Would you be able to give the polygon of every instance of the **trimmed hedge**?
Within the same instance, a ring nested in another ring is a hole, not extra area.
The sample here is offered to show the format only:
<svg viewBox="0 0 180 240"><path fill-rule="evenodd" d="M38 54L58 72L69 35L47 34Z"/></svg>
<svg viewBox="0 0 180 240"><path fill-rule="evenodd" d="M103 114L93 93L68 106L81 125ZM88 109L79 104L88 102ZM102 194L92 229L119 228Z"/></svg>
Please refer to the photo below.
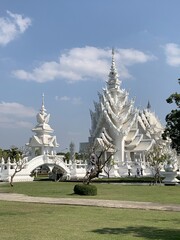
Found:
<svg viewBox="0 0 180 240"><path fill-rule="evenodd" d="M132 177L128 177L112 178L105 178L93 179L92 181L96 183L96 182L99 183L150 183L155 179L152 177L145 177L147 176L142 177L138 177L130 176ZM161 177L161 181L162 180L165 178Z"/></svg>
<svg viewBox="0 0 180 240"><path fill-rule="evenodd" d="M97 195L97 187L93 185L82 184L78 184L74 186L74 193L80 195L84 195L93 196Z"/></svg>

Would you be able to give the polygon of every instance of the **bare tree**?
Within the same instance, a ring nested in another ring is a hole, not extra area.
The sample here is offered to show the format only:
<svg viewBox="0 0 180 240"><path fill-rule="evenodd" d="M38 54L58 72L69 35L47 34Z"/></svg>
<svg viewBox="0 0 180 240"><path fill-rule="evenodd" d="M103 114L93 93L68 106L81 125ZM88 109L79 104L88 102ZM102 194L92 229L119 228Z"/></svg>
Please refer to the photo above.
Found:
<svg viewBox="0 0 180 240"><path fill-rule="evenodd" d="M14 173L11 175L10 180L10 186L12 187L14 186L13 182L15 175L23 169L26 163L26 160L25 156L27 156L28 150L28 148L26 147L21 147L19 150L18 148L13 146L13 148L12 146L10 150L11 156L10 154L11 163L13 160L14 166Z"/></svg>
<svg viewBox="0 0 180 240"><path fill-rule="evenodd" d="M13 182L15 175L23 169L26 163L25 158L21 159L18 160L14 159L15 166L14 171L15 172L11 175L10 180L10 186L13 187L13 185L14 187Z"/></svg>
<svg viewBox="0 0 180 240"><path fill-rule="evenodd" d="M111 157L110 156L109 161L107 161L104 167L104 171L106 174L109 180L110 175L110 171L111 171L114 165L114 160L112 158L112 154Z"/></svg>
<svg viewBox="0 0 180 240"><path fill-rule="evenodd" d="M95 178L98 178L100 173L102 173L103 170L106 165L111 159L111 158L114 154L114 152L110 153L106 159L102 159L102 156L104 156L104 153L108 151L109 147L104 149L98 154L97 155L94 151L91 155L90 158L90 165L88 169L84 178L84 183L86 184L90 184L91 180Z"/></svg>

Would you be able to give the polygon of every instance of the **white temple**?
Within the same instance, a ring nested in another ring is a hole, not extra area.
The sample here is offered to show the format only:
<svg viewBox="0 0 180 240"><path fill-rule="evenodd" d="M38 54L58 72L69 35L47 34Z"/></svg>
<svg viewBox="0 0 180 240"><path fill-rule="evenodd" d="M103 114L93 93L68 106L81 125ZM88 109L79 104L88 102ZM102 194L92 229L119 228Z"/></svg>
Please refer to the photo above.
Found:
<svg viewBox="0 0 180 240"><path fill-rule="evenodd" d="M134 172L138 169L145 172L146 169L146 174L150 174L145 158L145 154L152 146L154 144L161 140L161 135L163 131L162 125L153 112L151 112L149 102L146 109L142 110L135 108L134 101L129 99L128 92L121 88L121 84L116 67L114 57L114 49L112 52L112 61L108 81L106 82L106 86L103 90L102 94L98 92L99 98L99 102L94 102L95 110L90 112L91 118L91 125L89 141L88 145L97 149L107 149L106 156L114 151L114 163L115 167L112 171L112 176L118 176L127 175L127 171L134 168ZM83 152L82 147L81 150Z"/></svg>
<svg viewBox="0 0 180 240"><path fill-rule="evenodd" d="M91 125L89 142L80 144L80 153L86 152L87 157L87 149L94 148L97 153L105 149L103 158L107 159L108 155L112 155L113 164L109 167L109 177L118 177L130 175L153 175L145 156L146 152L150 150L153 145L162 141L161 136L163 131L163 127L153 112L151 112L149 102L146 109L142 110L135 108L134 101L129 99L128 92L121 88L121 82L119 79L115 63L113 49L112 54L112 61L108 80L101 94L99 92L99 102L94 102L95 110L90 112L91 118ZM32 129L33 135L26 145L29 151L25 157L18 162L10 160L0 159L0 181L9 181L15 170L22 166L24 167L14 176L14 181L33 181L34 177L33 173L38 168L42 166L48 167L49 171L49 176L57 180L57 174L61 176L65 179L79 179L84 177L88 168L87 159L80 160L75 159L74 144L70 143L70 160L68 161L61 155L56 155L56 149L59 145L56 140L56 136L52 135L54 131L49 124L50 114L47 114L44 104L44 94L41 108L36 117L37 122L36 126ZM100 177L106 176L107 171L104 171Z"/></svg>

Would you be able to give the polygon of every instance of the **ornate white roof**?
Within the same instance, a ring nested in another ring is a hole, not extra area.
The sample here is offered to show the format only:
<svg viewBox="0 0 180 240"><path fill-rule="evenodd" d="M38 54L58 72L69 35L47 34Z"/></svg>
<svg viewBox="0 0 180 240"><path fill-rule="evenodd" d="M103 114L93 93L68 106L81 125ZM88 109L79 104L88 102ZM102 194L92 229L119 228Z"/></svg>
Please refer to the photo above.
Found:
<svg viewBox="0 0 180 240"><path fill-rule="evenodd" d="M42 104L41 108L39 112L36 116L37 121L37 125L31 130L36 133L35 134L35 135L31 137L28 144L27 145L31 147L47 146L54 147L58 147L59 145L56 140L56 136L51 136L54 130L50 127L49 122L50 118L50 114L47 114L46 111L44 104L44 95L43 93Z"/></svg>
<svg viewBox="0 0 180 240"><path fill-rule="evenodd" d="M125 141L128 143L132 142L135 138L139 131L138 129L134 129L134 130L129 131L128 135L125 137Z"/></svg>
<svg viewBox="0 0 180 240"><path fill-rule="evenodd" d="M139 152L148 151L152 146L154 142L154 140L152 139L147 139L149 140L144 140L140 142L137 146L130 150L132 151L133 149L133 152ZM125 147L126 150L129 150L128 147Z"/></svg>
<svg viewBox="0 0 180 240"><path fill-rule="evenodd" d="M90 137L91 141L103 146L107 146L108 145L115 148L116 150L120 147L115 145L121 143L119 142L125 140L125 151L145 151L149 149L152 145L155 139L160 136L160 132L162 131L163 127L155 116L150 110L150 104L148 104L148 108L143 111L137 110L134 106L134 101L128 99L129 94L125 90L120 88L121 81L119 79L118 73L115 65L114 54L114 49L112 52L112 61L108 80L107 85L103 90L102 94L99 93L99 102L94 102L95 112L91 111L91 124Z"/></svg>
<svg viewBox="0 0 180 240"><path fill-rule="evenodd" d="M31 130L34 132L38 134L51 133L54 131L50 126L48 123L49 123L50 115L51 114L47 114L46 111L44 104L44 93L43 95L42 104L41 108L39 112L36 116L37 122L38 124Z"/></svg>

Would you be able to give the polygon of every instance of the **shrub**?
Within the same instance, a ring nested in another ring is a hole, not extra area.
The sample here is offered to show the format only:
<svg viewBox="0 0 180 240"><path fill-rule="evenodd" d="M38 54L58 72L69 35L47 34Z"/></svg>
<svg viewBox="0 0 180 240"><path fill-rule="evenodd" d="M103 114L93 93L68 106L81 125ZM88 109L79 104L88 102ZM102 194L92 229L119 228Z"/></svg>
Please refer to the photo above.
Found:
<svg viewBox="0 0 180 240"><path fill-rule="evenodd" d="M97 195L97 187L93 185L82 184L78 184L74 186L74 193L80 195L86 195L93 196Z"/></svg>

